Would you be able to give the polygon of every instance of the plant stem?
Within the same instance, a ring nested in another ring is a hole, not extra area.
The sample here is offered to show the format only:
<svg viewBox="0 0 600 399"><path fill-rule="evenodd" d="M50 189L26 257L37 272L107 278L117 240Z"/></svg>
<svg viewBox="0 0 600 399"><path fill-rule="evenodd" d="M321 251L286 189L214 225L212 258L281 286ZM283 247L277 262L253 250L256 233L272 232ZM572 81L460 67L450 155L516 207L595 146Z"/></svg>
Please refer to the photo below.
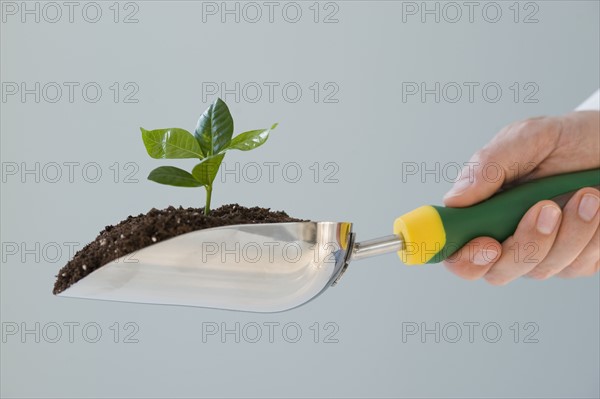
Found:
<svg viewBox="0 0 600 399"><path fill-rule="evenodd" d="M204 214L207 215L209 214L210 210L211 199L212 191L212 185L209 185L205 186L206 190L206 202L204 210Z"/></svg>

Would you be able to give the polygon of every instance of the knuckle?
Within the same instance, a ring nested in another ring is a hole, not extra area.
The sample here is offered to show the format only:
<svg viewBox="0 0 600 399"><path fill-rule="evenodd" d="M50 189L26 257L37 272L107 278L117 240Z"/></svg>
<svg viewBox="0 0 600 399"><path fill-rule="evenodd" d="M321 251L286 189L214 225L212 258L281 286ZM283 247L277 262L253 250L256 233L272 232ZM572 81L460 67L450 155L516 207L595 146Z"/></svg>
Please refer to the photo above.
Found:
<svg viewBox="0 0 600 399"><path fill-rule="evenodd" d="M452 273L456 275L456 276L460 278L468 281L472 281L477 279L481 276L477 273L469 272L468 267L462 264L459 265L455 263L449 262L447 260L443 262L445 267Z"/></svg>
<svg viewBox="0 0 600 399"><path fill-rule="evenodd" d="M592 275L598 273L600 270L600 260L597 260L595 263L594 267L592 269Z"/></svg>
<svg viewBox="0 0 600 399"><path fill-rule="evenodd" d="M528 274L528 278L529 277L536 280L546 280L551 277L555 274L553 271L549 270L534 270Z"/></svg>
<svg viewBox="0 0 600 399"><path fill-rule="evenodd" d="M575 277L576 277L573 273L571 269L567 267L564 270L557 274L557 277L564 279L571 279Z"/></svg>
<svg viewBox="0 0 600 399"><path fill-rule="evenodd" d="M592 263L590 262L586 263L579 260L576 260L570 265L561 271L559 274L560 277L565 278L590 277L594 275L600 271L600 259L599 259Z"/></svg>
<svg viewBox="0 0 600 399"><path fill-rule="evenodd" d="M520 132L526 132L529 134L531 134L535 132L538 132L540 129L541 122L539 118L530 118L517 122L516 129Z"/></svg>
<svg viewBox="0 0 600 399"><path fill-rule="evenodd" d="M474 281L480 278L480 276L476 274L470 274L464 273L466 274L462 274L461 277L462 278L465 280L470 281Z"/></svg>
<svg viewBox="0 0 600 399"><path fill-rule="evenodd" d="M600 271L600 260L597 260L594 265L582 272L581 271L581 275L586 277L590 277L594 275Z"/></svg>
<svg viewBox="0 0 600 399"><path fill-rule="evenodd" d="M494 274L485 274L484 278L488 284L495 286L501 286L506 285L509 281L509 280L501 276Z"/></svg>
<svg viewBox="0 0 600 399"><path fill-rule="evenodd" d="M584 261L581 257L578 257L568 266L572 272L579 274L585 271L587 268L588 263Z"/></svg>

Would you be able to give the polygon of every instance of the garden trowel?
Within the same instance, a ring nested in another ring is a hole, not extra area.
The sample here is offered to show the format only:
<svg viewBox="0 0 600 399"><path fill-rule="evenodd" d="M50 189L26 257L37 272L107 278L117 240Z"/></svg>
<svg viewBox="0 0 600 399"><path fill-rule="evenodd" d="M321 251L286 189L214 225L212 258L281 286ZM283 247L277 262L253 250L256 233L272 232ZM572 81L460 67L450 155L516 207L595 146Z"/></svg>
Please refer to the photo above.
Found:
<svg viewBox="0 0 600 399"><path fill-rule="evenodd" d="M410 265L441 262L470 240L479 236L489 236L501 241L513 234L521 218L529 208L540 200L552 199L561 204L579 188L600 186L600 168L534 180L501 192L487 200L467 208L450 208L434 206L422 206L396 219L391 235L368 241L358 242L350 222L299 222L227 226L190 232L152 245L113 261L97 269L62 292L58 296L145 303L194 306L245 311L266 312L284 311L306 303L337 283L351 261L396 251L404 263Z"/></svg>

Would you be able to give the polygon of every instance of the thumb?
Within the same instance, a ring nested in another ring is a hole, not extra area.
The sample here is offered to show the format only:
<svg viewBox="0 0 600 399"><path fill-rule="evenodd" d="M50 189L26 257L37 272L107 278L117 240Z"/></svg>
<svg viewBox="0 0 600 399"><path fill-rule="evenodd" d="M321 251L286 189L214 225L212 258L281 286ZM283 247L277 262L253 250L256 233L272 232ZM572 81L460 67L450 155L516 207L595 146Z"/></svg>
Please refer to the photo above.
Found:
<svg viewBox="0 0 600 399"><path fill-rule="evenodd" d="M444 197L444 205L452 207L463 207L470 206L488 198L498 191L503 185L518 179L530 173L552 152L554 147L552 143L556 136L554 125L548 118L541 118L528 120L510 125L504 129L486 146L474 154L470 161L466 163L460 175L449 192Z"/></svg>

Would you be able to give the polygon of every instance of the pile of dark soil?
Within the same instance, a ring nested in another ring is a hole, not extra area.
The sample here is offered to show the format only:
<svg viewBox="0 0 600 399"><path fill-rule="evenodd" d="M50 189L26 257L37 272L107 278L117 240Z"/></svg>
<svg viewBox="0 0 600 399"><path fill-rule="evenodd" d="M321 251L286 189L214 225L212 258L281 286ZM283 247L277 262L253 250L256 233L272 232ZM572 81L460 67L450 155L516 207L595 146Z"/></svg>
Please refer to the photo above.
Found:
<svg viewBox="0 0 600 399"><path fill-rule="evenodd" d="M148 213L131 216L114 226L107 226L101 231L96 239L77 252L72 259L60 270L53 290L53 294L58 294L89 274L106 264L120 257L167 239L193 231L220 226L241 224L293 222L304 220L289 217L284 211L272 211L267 208L254 207L249 209L234 203L212 210L208 216L203 215L203 208L180 208L170 207L163 210L151 209Z"/></svg>

